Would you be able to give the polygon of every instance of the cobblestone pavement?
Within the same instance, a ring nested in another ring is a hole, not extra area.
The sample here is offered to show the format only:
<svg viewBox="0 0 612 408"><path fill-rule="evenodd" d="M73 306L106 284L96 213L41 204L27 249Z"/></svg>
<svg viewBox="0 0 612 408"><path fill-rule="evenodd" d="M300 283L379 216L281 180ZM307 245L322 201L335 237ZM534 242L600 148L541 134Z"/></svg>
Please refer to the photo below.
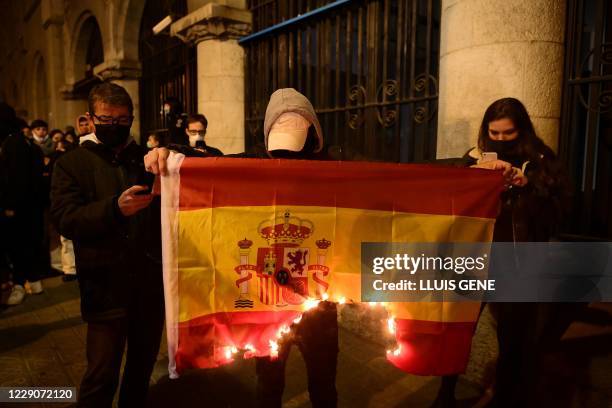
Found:
<svg viewBox="0 0 612 408"><path fill-rule="evenodd" d="M44 280L44 294L28 296L23 304L0 310L0 386L77 386L85 369L85 357L84 353L86 326L80 319L78 289L76 282L65 283L58 277ZM592 407L612 407L612 329L611 320L612 306L600 304L589 310L580 323L574 323L566 335L559 349L549 352L545 382L551 406ZM348 323L340 332L340 349L337 384L340 407L429 407L434 400L440 382L438 378L406 375L388 364L384 357L384 347L355 332L359 329ZM151 407L226 406L252 406L254 401L255 373L253 360L243 360L221 369L193 371L177 380L169 380L167 376L167 350L163 343L151 382L150 403ZM458 407L474 406L483 390L483 384L491 379L496 355L494 321L486 311L481 320L473 342L472 360L466 374L460 377L457 389ZM294 347L287 368L287 381L284 406L292 408L309 406L304 364L299 353ZM66 404L19 404L18 407L37 406L61 407Z"/></svg>

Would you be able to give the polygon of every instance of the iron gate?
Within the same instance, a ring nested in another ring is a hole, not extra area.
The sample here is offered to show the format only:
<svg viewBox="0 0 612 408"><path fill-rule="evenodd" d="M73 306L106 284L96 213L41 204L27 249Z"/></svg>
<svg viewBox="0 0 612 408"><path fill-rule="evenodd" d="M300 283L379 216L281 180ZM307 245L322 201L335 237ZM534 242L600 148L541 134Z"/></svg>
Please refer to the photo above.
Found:
<svg viewBox="0 0 612 408"><path fill-rule="evenodd" d="M160 113L164 101L170 97L175 98L180 101L185 112L197 112L196 57L196 49L187 45L175 37L170 37L166 32L154 36L151 28L169 14L175 17L187 14L187 0L147 0L141 24L140 44L140 55L142 63L142 74L140 87L141 132L144 142L149 133L157 133L166 138L168 125L165 117Z"/></svg>
<svg viewBox="0 0 612 408"><path fill-rule="evenodd" d="M253 35L239 41L246 48L246 150L254 150L263 144L262 128L266 105L272 92L280 87L293 87L307 96L317 111L329 150L342 159L405 162L435 158L438 85L440 0L250 0L249 7L253 14Z"/></svg>
<svg viewBox="0 0 612 408"><path fill-rule="evenodd" d="M569 220L567 229L569 233L592 238L612 238L612 25L612 4L607 0L568 0L565 82L560 147L560 155L565 160L573 182L575 195L574 210Z"/></svg>

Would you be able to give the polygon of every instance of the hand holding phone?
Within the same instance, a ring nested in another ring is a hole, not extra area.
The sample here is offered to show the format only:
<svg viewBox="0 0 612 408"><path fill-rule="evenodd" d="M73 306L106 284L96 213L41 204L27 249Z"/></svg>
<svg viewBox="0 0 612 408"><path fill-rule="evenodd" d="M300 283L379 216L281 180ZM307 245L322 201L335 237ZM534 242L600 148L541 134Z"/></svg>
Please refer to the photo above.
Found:
<svg viewBox="0 0 612 408"><path fill-rule="evenodd" d="M499 160L496 152L484 152L483 151L481 160L478 162L483 163Z"/></svg>

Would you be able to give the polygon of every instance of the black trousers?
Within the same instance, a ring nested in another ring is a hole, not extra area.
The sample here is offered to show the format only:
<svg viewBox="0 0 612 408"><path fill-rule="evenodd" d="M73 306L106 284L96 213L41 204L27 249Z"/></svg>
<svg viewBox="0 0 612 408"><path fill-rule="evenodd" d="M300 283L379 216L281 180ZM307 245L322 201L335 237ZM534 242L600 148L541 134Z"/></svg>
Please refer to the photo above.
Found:
<svg viewBox="0 0 612 408"><path fill-rule="evenodd" d="M314 408L327 407L337 407L337 393L335 385L338 349L338 330L336 304L328 302L321 302L318 308L305 313L296 328L294 336L289 340L280 345L279 355L277 359L271 359L267 357L257 358L256 362L258 407L273 408L282 407L282 396L285 384L285 365L290 351L291 345L295 344L299 349L304 359L307 371L310 400Z"/></svg>
<svg viewBox="0 0 612 408"><path fill-rule="evenodd" d="M499 353L496 374L495 396L493 402L493 407L533 407L546 406L546 401L541 401L540 382L542 371L542 359L547 350L555 347L566 330L584 305L579 303L497 303L492 305L497 313L497 334L499 346Z"/></svg>
<svg viewBox="0 0 612 408"><path fill-rule="evenodd" d="M15 284L24 285L26 280L31 282L39 280L48 271L49 265L48 245L45 249L44 230L45 232L44 219L44 208L33 208L20 208L15 210L15 216L5 219L9 235L7 242L8 253L13 266L13 280Z"/></svg>
<svg viewBox="0 0 612 408"><path fill-rule="evenodd" d="M81 383L77 407L111 407L116 390L119 383L120 369L126 343L128 348L119 396L119 407L145 407L150 378L159 350L164 320L164 304L161 276L154 282L145 282L151 286L134 290L128 310L128 317L103 321L88 322L87 339L87 368Z"/></svg>

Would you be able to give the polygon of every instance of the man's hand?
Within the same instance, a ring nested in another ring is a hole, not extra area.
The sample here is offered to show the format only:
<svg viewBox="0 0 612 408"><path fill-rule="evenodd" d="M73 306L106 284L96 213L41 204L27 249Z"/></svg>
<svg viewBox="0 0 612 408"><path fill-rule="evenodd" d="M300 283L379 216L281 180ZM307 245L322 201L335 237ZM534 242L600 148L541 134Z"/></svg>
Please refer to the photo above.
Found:
<svg viewBox="0 0 612 408"><path fill-rule="evenodd" d="M118 205L122 214L127 217L135 214L149 205L153 199L153 195L149 194L143 194L139 195L136 193L148 190L150 187L136 185L129 188L122 193L118 199Z"/></svg>
<svg viewBox="0 0 612 408"><path fill-rule="evenodd" d="M167 159L169 155L169 149L163 148L155 148L148 152L144 158L145 169L149 172L158 175L167 175Z"/></svg>
<svg viewBox="0 0 612 408"><path fill-rule="evenodd" d="M15 211L11 209L5 209L4 211L4 215L9 218L11 218L15 216Z"/></svg>
<svg viewBox="0 0 612 408"><path fill-rule="evenodd" d="M507 187L514 184L513 182L516 174L517 169L513 167L510 163L500 160L495 160L476 164L469 167L475 168L479 168L493 170L502 170L505 181L505 186Z"/></svg>

